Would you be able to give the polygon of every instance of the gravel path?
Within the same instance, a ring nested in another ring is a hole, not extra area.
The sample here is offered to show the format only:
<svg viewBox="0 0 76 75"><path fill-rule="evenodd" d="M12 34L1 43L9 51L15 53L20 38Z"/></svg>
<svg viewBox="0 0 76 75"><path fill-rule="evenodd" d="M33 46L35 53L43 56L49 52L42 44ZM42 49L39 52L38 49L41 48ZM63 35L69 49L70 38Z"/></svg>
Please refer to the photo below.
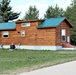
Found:
<svg viewBox="0 0 76 75"><path fill-rule="evenodd" d="M71 61L73 62L70 62L58 65L45 68L37 70L36 70L29 72L25 72L17 75L76 75L76 61Z"/></svg>

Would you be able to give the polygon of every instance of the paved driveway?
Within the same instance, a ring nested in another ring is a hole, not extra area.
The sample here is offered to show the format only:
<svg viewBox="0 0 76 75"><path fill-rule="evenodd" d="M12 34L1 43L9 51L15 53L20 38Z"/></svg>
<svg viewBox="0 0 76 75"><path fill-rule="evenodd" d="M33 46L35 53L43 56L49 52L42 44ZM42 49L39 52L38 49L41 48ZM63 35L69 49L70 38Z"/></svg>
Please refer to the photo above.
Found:
<svg viewBox="0 0 76 75"><path fill-rule="evenodd" d="M37 70L36 70L29 72L25 72L17 75L76 75L76 61L71 61L73 62L70 62L58 65L45 68Z"/></svg>

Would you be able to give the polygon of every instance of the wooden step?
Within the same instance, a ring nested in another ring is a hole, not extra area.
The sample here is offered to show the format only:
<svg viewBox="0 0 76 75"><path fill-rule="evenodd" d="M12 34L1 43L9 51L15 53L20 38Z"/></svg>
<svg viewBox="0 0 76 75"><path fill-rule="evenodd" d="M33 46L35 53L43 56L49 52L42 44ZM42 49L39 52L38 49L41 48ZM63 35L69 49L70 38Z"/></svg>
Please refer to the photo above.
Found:
<svg viewBox="0 0 76 75"><path fill-rule="evenodd" d="M62 48L76 48L76 46L72 45L68 43L62 43Z"/></svg>

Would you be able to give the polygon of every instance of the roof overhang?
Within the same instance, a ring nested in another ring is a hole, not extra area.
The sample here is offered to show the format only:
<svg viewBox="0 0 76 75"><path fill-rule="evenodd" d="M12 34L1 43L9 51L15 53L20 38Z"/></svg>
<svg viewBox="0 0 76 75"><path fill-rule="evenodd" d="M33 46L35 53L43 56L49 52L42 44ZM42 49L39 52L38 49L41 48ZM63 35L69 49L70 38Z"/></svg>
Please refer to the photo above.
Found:
<svg viewBox="0 0 76 75"><path fill-rule="evenodd" d="M64 20L66 20L71 28L73 28L72 24L70 23L68 19L65 18Z"/></svg>
<svg viewBox="0 0 76 75"><path fill-rule="evenodd" d="M15 28L13 29L0 29L0 31L4 31L8 30L9 31L13 30L13 31L17 29Z"/></svg>
<svg viewBox="0 0 76 75"><path fill-rule="evenodd" d="M47 26L43 27L38 27L38 26L36 27L41 29L44 28L52 28L50 27L55 28L57 26L50 26L52 27L49 26L45 27Z"/></svg>
<svg viewBox="0 0 76 75"><path fill-rule="evenodd" d="M45 20L17 20L19 21L15 21L15 23L22 23L33 22L43 22Z"/></svg>

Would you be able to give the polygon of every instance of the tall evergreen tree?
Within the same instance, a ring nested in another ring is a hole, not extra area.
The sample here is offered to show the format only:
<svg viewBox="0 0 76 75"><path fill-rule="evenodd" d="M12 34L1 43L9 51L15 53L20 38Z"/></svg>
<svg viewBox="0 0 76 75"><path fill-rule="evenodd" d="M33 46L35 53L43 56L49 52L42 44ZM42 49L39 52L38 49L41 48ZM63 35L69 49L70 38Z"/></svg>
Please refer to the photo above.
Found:
<svg viewBox="0 0 76 75"><path fill-rule="evenodd" d="M3 20L1 14L0 16L0 24Z"/></svg>
<svg viewBox="0 0 76 75"><path fill-rule="evenodd" d="M28 20L32 20L39 19L39 10L37 10L36 6L30 6L29 9L25 14L24 19Z"/></svg>
<svg viewBox="0 0 76 75"><path fill-rule="evenodd" d="M71 34L76 34L76 0L73 0L71 5L67 7L67 8L64 15L67 17L73 26L74 27L71 32Z"/></svg>
<svg viewBox="0 0 76 75"><path fill-rule="evenodd" d="M68 6L65 12L65 14L64 14L73 26L73 28L71 30L71 40L74 42L76 42L76 0L73 0L71 4L69 5L71 6ZM74 38L74 36L75 36L75 37Z"/></svg>
<svg viewBox="0 0 76 75"><path fill-rule="evenodd" d="M62 8L60 8L56 5L55 7L51 6L49 6L45 14L44 13L44 18L50 18L59 17L63 17L64 16L64 12Z"/></svg>
<svg viewBox="0 0 76 75"><path fill-rule="evenodd" d="M8 22L10 20L17 19L19 17L20 13L17 13L12 11L12 7L10 5L9 7L10 1L11 0L1 0L0 3L0 16L2 16L3 20L1 21L6 22Z"/></svg>

